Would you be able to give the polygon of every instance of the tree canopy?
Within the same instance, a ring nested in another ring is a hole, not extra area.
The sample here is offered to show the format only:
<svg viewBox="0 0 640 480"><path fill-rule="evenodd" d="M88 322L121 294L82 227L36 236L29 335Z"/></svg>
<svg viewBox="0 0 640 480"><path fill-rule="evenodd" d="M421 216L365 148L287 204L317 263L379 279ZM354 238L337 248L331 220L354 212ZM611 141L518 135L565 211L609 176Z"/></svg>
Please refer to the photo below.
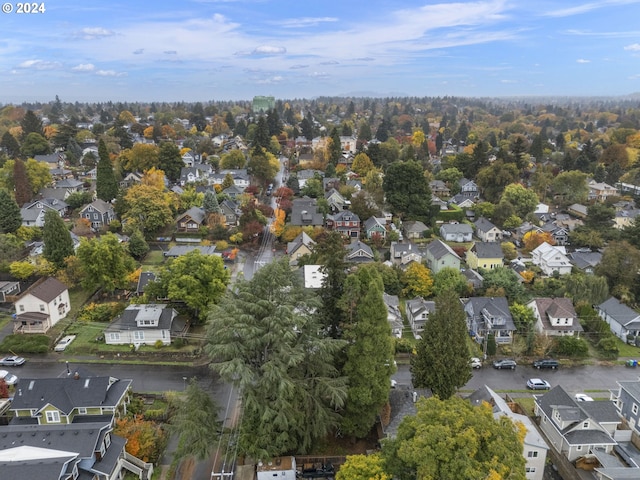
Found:
<svg viewBox="0 0 640 480"><path fill-rule="evenodd" d="M83 276L82 282L84 287L90 289L102 288L106 292L112 292L119 288L124 288L127 284L127 276L135 270L135 265L126 248L113 233L108 233L100 237L89 240L83 237L77 251L77 256L80 262Z"/></svg>
<svg viewBox="0 0 640 480"><path fill-rule="evenodd" d="M22 219L19 206L17 204L6 190L0 188L0 233L14 233L22 225Z"/></svg>
<svg viewBox="0 0 640 480"><path fill-rule="evenodd" d="M388 167L384 177L383 186L386 196L388 202L401 217L408 220L421 220L428 224L431 216L431 193L428 182L424 176L424 171L421 165L415 161L408 161L404 162L394 162Z"/></svg>
<svg viewBox="0 0 640 480"><path fill-rule="evenodd" d="M63 220L56 211L50 209L45 212L43 232L43 243L44 241L43 254L44 258L53 264L58 268L63 268L65 264L65 258L74 254L73 242L70 232L65 225Z"/></svg>

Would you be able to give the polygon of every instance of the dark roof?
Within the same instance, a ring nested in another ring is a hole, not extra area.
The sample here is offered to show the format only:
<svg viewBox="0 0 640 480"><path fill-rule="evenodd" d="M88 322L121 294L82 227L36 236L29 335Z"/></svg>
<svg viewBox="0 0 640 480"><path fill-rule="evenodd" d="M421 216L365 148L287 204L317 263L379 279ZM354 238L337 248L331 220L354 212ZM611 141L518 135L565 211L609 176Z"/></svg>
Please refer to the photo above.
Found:
<svg viewBox="0 0 640 480"><path fill-rule="evenodd" d="M30 294L43 301L47 304L67 290L69 288L54 277L50 277L42 282L33 286L25 292L21 298Z"/></svg>
<svg viewBox="0 0 640 480"><path fill-rule="evenodd" d="M497 227L487 219L483 217L479 217L474 223L475 226L477 231L486 232L490 231L492 229Z"/></svg>
<svg viewBox="0 0 640 480"><path fill-rule="evenodd" d="M465 305L465 311L468 316L472 315L484 324L484 314L494 319L504 319L504 324L494 323L494 328L498 327L502 330L516 330L509 308L507 301L505 297L474 297L467 299Z"/></svg>
<svg viewBox="0 0 640 480"><path fill-rule="evenodd" d="M602 257L602 253L598 252L573 252L567 255L578 269L584 269L590 267L594 267L598 265L601 261Z"/></svg>
<svg viewBox="0 0 640 480"><path fill-rule="evenodd" d="M93 464L92 470L99 472L109 477L110 477L118 464L118 461L122 453L127 442L125 438L112 434L110 437L111 443L104 456Z"/></svg>
<svg viewBox="0 0 640 480"><path fill-rule="evenodd" d="M403 223L403 229L405 233L421 233L429 229L423 222L419 221L407 221Z"/></svg>
<svg viewBox="0 0 640 480"><path fill-rule="evenodd" d="M614 297L610 297L610 298L598 306L598 309L604 312L615 321L621 325L626 326L632 323L640 322L640 314L626 305L622 304L619 300Z"/></svg>
<svg viewBox="0 0 640 480"><path fill-rule="evenodd" d="M290 223L297 226L304 225L314 225L319 226L324 224L324 218L322 214L317 211L316 200L304 196L303 198L294 200L292 204L292 210L290 216Z"/></svg>
<svg viewBox="0 0 640 480"><path fill-rule="evenodd" d="M448 254L455 256L455 258L460 259L460 258L456 253L450 246L438 239L436 239L427 245L426 252L430 253L433 258L437 260L443 257Z"/></svg>
<svg viewBox="0 0 640 480"><path fill-rule="evenodd" d="M560 331L569 330L569 325L552 325L548 316L555 318L573 318L573 323L570 329L576 331L584 331L578 319L578 316L573 306L571 299L565 297L553 298L545 297L543 298L536 298L532 300L535 304L540 316L544 330L556 330Z"/></svg>
<svg viewBox="0 0 640 480"><path fill-rule="evenodd" d="M194 206L189 209L177 217L177 221L187 216L197 223L201 225L204 221L206 215L204 210L200 207Z"/></svg>
<svg viewBox="0 0 640 480"><path fill-rule="evenodd" d="M12 410L33 409L38 411L47 405L52 405L65 414L69 414L74 408L87 407L116 407L131 385L132 380L120 380L109 376L93 377L78 375L77 380L72 370L72 375L59 378L52 378L34 379L22 378L10 408Z"/></svg>
<svg viewBox="0 0 640 480"><path fill-rule="evenodd" d="M329 217L331 218L335 221L346 221L359 222L360 220L359 216L349 210L343 210Z"/></svg>
<svg viewBox="0 0 640 480"><path fill-rule="evenodd" d="M452 234L472 234L473 231L471 226L465 223L456 223L454 224L449 223L443 224L440 228L441 232L443 232L443 235Z"/></svg>
<svg viewBox="0 0 640 480"><path fill-rule="evenodd" d="M148 283L155 280L156 276L154 272L141 272L138 282L136 292L140 294L143 293Z"/></svg>
<svg viewBox="0 0 640 480"><path fill-rule="evenodd" d="M104 213L108 212L109 210L113 211L113 207L111 204L99 199L94 200L94 201L82 208L81 212L83 212L90 206L94 208L95 210L99 212Z"/></svg>
<svg viewBox="0 0 640 480"><path fill-rule="evenodd" d="M500 243L496 242L476 242L471 248L478 258L503 258L504 256Z"/></svg>
<svg viewBox="0 0 640 480"><path fill-rule="evenodd" d="M114 320L105 330L105 332L120 331L139 330L140 328L158 330L170 330L174 319L178 313L172 308L165 305L157 304L140 304L138 305L131 305L124 310L121 315ZM137 318L142 315L149 319L157 320L157 326L138 326Z"/></svg>
<svg viewBox="0 0 640 480"><path fill-rule="evenodd" d="M624 390L631 396L640 404L640 381L626 381L622 382L620 381L616 383L618 383L620 387Z"/></svg>
<svg viewBox="0 0 640 480"><path fill-rule="evenodd" d="M371 229L375 227L381 227L381 228L386 230L386 222L384 218L378 218L374 216L373 216L369 218L364 222L364 227L365 231L369 231Z"/></svg>
<svg viewBox="0 0 640 480"><path fill-rule="evenodd" d="M359 260L366 259L366 260L373 259L373 252L370 247L359 240L353 242L346 247L347 252L346 259L351 261L355 260ZM361 252L360 254L356 256L357 252Z"/></svg>
<svg viewBox="0 0 640 480"><path fill-rule="evenodd" d="M293 253L298 250L302 246L304 245L310 248L317 243L311 239L305 232L301 232L292 242L288 242L287 247L287 254L291 255Z"/></svg>

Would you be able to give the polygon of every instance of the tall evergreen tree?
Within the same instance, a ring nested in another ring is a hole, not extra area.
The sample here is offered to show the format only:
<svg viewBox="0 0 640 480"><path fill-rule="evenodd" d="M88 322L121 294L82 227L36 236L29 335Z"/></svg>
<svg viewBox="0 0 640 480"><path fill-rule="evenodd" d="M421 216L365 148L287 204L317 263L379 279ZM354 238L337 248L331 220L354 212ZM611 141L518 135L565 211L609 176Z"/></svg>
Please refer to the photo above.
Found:
<svg viewBox="0 0 640 480"><path fill-rule="evenodd" d="M15 158L19 155L20 151L20 146L18 142L14 136L7 130L3 135L0 143L0 147L4 148L9 158Z"/></svg>
<svg viewBox="0 0 640 480"><path fill-rule="evenodd" d="M457 389L467 383L471 377L470 356L466 341L468 335L464 310L456 294L452 291L447 291L436 298L435 312L431 314L425 326L422 337L417 346L417 354L412 360L412 370L413 386L420 388L430 388L433 394L443 400L447 399L454 395Z"/></svg>
<svg viewBox="0 0 640 480"><path fill-rule="evenodd" d="M326 330L333 338L341 337L342 321L342 313L340 302L344 289L344 284L346 277L346 264L345 260L346 252L343 239L340 233L336 231L332 231L316 245L313 255L318 264L322 265L321 270L325 275L320 292L322 305L319 311L319 316Z"/></svg>
<svg viewBox="0 0 640 480"><path fill-rule="evenodd" d="M36 133L42 136L44 136L43 126L42 122L36 115L32 110L27 110L21 122L22 133L22 137L26 138L29 133Z"/></svg>
<svg viewBox="0 0 640 480"><path fill-rule="evenodd" d="M204 195L203 202L203 207L204 211L208 214L217 213L221 213L221 212L217 196L213 191L207 190Z"/></svg>
<svg viewBox="0 0 640 480"><path fill-rule="evenodd" d="M330 137L331 138L330 147L330 163L335 167L342 159L342 151L339 132L338 133L337 127L333 127Z"/></svg>
<svg viewBox="0 0 640 480"><path fill-rule="evenodd" d="M64 222L57 212L53 210L47 210L44 217L43 238L44 245L43 250L43 257L60 269L66 265L64 259L74 254L74 247L70 232L65 225Z"/></svg>
<svg viewBox="0 0 640 480"><path fill-rule="evenodd" d="M374 425L382 408L388 401L390 386L390 376L393 372L393 358L394 348L383 297L384 288L380 273L374 267L362 267L355 273L348 276L345 283L345 292L343 296L343 306L346 310L345 329L343 337L349 344L346 351L346 362L342 370L348 381L347 402L343 412L342 431L347 434L362 438L366 436Z"/></svg>
<svg viewBox="0 0 640 480"><path fill-rule="evenodd" d="M180 150L176 144L172 142L162 142L159 147L158 160L159 169L163 170L170 181L175 182L180 178L181 170L184 166L180 153Z"/></svg>
<svg viewBox="0 0 640 480"><path fill-rule="evenodd" d="M275 108L267 111L267 119L266 119L268 127L269 137L281 135L279 134L282 133L282 123L279 118L277 110Z"/></svg>
<svg viewBox="0 0 640 480"><path fill-rule="evenodd" d="M269 128L266 120L264 116L261 116L258 120L256 129L255 134L252 145L253 148L260 147L268 151L270 145L270 141Z"/></svg>
<svg viewBox="0 0 640 480"><path fill-rule="evenodd" d="M98 146L99 159L97 167L96 188L96 193L98 198L110 203L117 195L118 191L118 185L115 176L113 166L110 159L105 142L101 139Z"/></svg>
<svg viewBox="0 0 640 480"><path fill-rule="evenodd" d="M135 259L140 260L148 253L150 248L145 239L142 233L139 229L135 229L130 236L128 244L128 249L131 256Z"/></svg>
<svg viewBox="0 0 640 480"><path fill-rule="evenodd" d="M6 190L0 188L0 233L2 234L15 232L21 225L22 221L19 207Z"/></svg>
<svg viewBox="0 0 640 480"><path fill-rule="evenodd" d="M15 191L15 197L16 203L20 206L22 206L30 201L32 197L32 189L26 169L25 163L20 159L16 159L14 164L13 175L13 179Z"/></svg>

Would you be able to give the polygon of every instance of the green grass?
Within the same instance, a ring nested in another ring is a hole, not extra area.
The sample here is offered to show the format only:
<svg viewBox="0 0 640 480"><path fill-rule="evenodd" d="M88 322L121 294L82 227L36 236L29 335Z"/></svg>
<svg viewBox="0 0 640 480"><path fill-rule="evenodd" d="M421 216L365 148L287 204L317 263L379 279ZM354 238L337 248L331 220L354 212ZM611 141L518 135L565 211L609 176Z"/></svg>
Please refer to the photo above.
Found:
<svg viewBox="0 0 640 480"><path fill-rule="evenodd" d="M533 416L534 412L534 407L535 403L533 397L522 397L524 398L520 398L516 399L516 401L523 409L526 412L527 416Z"/></svg>
<svg viewBox="0 0 640 480"><path fill-rule="evenodd" d="M150 266L159 266L164 262L165 258L163 252L158 250L149 251L141 263L143 268Z"/></svg>
<svg viewBox="0 0 640 480"><path fill-rule="evenodd" d="M640 348L635 346L630 345L624 342L616 337L618 349L619 349L619 357L636 357L640 360Z"/></svg>

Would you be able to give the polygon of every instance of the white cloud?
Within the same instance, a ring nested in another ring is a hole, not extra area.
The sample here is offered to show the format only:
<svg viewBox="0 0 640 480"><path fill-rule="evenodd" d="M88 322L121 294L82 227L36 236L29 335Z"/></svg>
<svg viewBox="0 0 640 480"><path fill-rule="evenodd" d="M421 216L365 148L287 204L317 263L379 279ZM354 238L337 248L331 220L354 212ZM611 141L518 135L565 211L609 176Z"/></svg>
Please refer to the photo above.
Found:
<svg viewBox="0 0 640 480"><path fill-rule="evenodd" d="M284 28L305 28L318 25L322 23L333 22L338 22L339 19L335 17L303 17L297 18L287 19L274 23Z"/></svg>
<svg viewBox="0 0 640 480"><path fill-rule="evenodd" d="M116 32L100 27L86 27L76 32L75 36L82 38L86 40L90 40L107 37L114 36Z"/></svg>
<svg viewBox="0 0 640 480"><path fill-rule="evenodd" d="M72 71L81 72L90 72L94 70L95 70L95 66L90 63L86 63L88 64L80 64L76 66L71 69Z"/></svg>
<svg viewBox="0 0 640 480"><path fill-rule="evenodd" d="M634 44L628 45L624 47L624 50L633 51L640 51L640 43L636 43Z"/></svg>
<svg viewBox="0 0 640 480"><path fill-rule="evenodd" d="M252 53L254 54L269 55L276 55L283 54L287 52L286 48L284 47L266 45L262 45L255 48Z"/></svg>
<svg viewBox="0 0 640 480"><path fill-rule="evenodd" d="M514 84L518 82L515 80L503 79L499 81L504 84Z"/></svg>
<svg viewBox="0 0 640 480"><path fill-rule="evenodd" d="M117 72L113 70L97 70L95 73L96 75L106 77L120 77L127 76L127 72Z"/></svg>
<svg viewBox="0 0 640 480"><path fill-rule="evenodd" d="M162 52L166 55L176 55L178 52L175 50L166 50L168 51L164 51Z"/></svg>
<svg viewBox="0 0 640 480"><path fill-rule="evenodd" d="M58 69L62 67L62 65L60 62L52 61L45 61L36 59L34 60L28 60L23 62L18 65L18 68L23 69L48 70Z"/></svg>
<svg viewBox="0 0 640 480"><path fill-rule="evenodd" d="M591 60L585 59L577 59L576 62L580 64L586 64L591 63Z"/></svg>
<svg viewBox="0 0 640 480"><path fill-rule="evenodd" d="M256 79L256 83L259 84L275 84L280 83L285 79L281 76L277 75L269 78L264 78Z"/></svg>
<svg viewBox="0 0 640 480"><path fill-rule="evenodd" d="M603 1L586 3L572 7L550 11L542 14L543 16L556 17L565 17L587 13L593 10L601 8L608 8L623 5L634 4L639 2L639 0L601 0Z"/></svg>
<svg viewBox="0 0 640 480"><path fill-rule="evenodd" d="M309 65L300 64L296 64L289 67L291 69L303 69L308 67Z"/></svg>

